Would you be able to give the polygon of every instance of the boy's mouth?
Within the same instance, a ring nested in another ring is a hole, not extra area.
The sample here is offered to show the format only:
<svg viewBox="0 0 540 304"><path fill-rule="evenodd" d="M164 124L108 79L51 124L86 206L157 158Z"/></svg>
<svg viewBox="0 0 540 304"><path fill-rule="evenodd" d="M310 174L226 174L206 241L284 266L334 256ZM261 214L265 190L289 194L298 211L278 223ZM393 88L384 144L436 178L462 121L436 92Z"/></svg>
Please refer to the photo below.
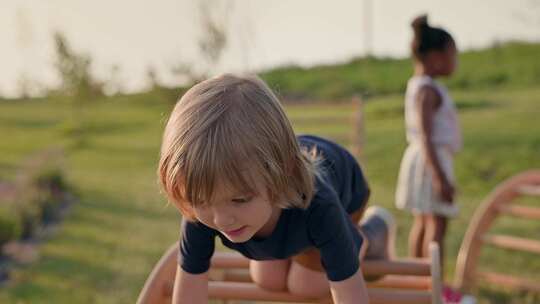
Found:
<svg viewBox="0 0 540 304"><path fill-rule="evenodd" d="M237 236L241 234L244 230L246 227L247 226L243 226L239 228L234 230L225 231L226 234L230 236Z"/></svg>

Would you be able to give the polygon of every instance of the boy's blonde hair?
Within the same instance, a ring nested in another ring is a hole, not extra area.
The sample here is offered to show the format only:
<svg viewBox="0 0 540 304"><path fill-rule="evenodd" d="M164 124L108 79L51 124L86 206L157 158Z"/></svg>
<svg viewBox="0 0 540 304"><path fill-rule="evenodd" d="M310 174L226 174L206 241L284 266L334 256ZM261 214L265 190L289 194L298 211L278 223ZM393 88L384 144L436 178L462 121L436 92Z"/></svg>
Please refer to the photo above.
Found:
<svg viewBox="0 0 540 304"><path fill-rule="evenodd" d="M291 125L276 96L263 81L256 77L242 77L226 74L199 83L188 90L175 106L168 121L164 133L158 172L161 185L171 202L189 219L194 220L193 207L210 202L215 188L220 183L235 190L256 193L253 178L262 178L269 198L272 203L282 208L294 207L307 208L314 193L315 151L301 151Z"/></svg>

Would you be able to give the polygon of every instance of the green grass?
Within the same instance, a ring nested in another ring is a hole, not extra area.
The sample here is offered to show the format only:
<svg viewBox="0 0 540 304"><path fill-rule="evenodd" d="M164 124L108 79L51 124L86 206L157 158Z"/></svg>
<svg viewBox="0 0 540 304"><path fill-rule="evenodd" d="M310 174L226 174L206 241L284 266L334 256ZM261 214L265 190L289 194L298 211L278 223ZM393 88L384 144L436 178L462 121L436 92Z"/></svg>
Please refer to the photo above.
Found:
<svg viewBox="0 0 540 304"><path fill-rule="evenodd" d="M74 140L66 130L66 120L70 120L71 106L66 103L42 100L0 104L0 133L9 135L9 140L3 140L0 144L0 172L6 173L4 178L14 177L17 165L29 155L51 145L65 147L68 156L69 180L75 187L80 201L75 205L55 237L41 247L41 260L37 264L19 269L13 275L14 281L0 291L0 303L133 303L145 277L167 244L173 242L178 235L178 216L173 208L167 207L165 202L159 194L154 172L157 159L163 118L169 110L169 105L159 101L155 104L149 99L145 104L114 99L99 102L84 109L83 116L87 127L82 145L73 145Z"/></svg>
<svg viewBox="0 0 540 304"><path fill-rule="evenodd" d="M17 168L29 155L51 146L64 147L68 158L68 180L75 188L80 201L74 206L56 234L41 246L41 260L35 264L17 269L13 274L13 281L0 289L0 303L133 303L153 265L168 246L178 238L179 217L173 206L168 206L158 190L155 171L163 125L172 105L167 95L142 94L100 100L86 106L73 116L72 105L61 100L0 101L0 134L4 135L0 145L0 178L11 179L15 177ZM473 211L484 197L502 180L528 168L540 168L540 137L538 120L540 109L537 105L540 94L540 88L454 91L464 132L465 150L456 158L456 171L463 212L451 225L447 241L447 278L451 277L460 243ZM406 241L411 216L393 208L393 198L401 155L405 147L402 114L402 97L397 95L370 99L365 106L365 146L361 158L362 164L373 190L372 203L389 207L399 221L398 252L403 256L406 252ZM327 105L288 105L287 110L297 131L326 136L348 146L352 137L352 107L347 104ZM522 274L540 280L540 259L530 255L500 250L487 249L483 253L482 267ZM482 303L533 303L540 300L536 295L482 287L479 293ZM494 228L499 231L535 236L540 235L540 222L500 219ZM75 137L70 131L75 126L84 126L81 137Z"/></svg>
<svg viewBox="0 0 540 304"><path fill-rule="evenodd" d="M459 195L458 200L461 204L462 213L456 220L452 221L447 240L447 251L446 266L448 280L452 278L456 259L462 239L474 210L495 186L505 179L521 171L533 168L540 168L540 137L538 120L540 109L535 103L540 97L540 88L532 89L457 91L454 95L458 108L464 134L464 151L458 155L455 163ZM366 142L362 157L362 164L373 189L371 203L383 205L393 211L398 221L398 242L397 247L399 255L405 255L408 230L411 223L411 216L397 210L393 206L394 194L401 155L406 146L403 125L403 108L401 96L388 96L371 100L365 107L365 124ZM526 276L540 281L540 257L531 254L508 251L488 247L483 250L480 267L500 272ZM349 105L315 106L315 113L327 113L337 122L341 116L342 125L334 124L328 128L323 124L319 124L319 134L330 135L343 144L349 144L351 125L346 126L350 119ZM540 300L540 295L514 292L482 286L479 293L482 303L535 303ZM500 218L495 223L493 231L534 238L540 235L540 222L506 218ZM309 123L294 124L299 131L316 131ZM302 112L303 107L289 107L294 122L295 115ZM341 128L350 130L348 134L336 134L332 132ZM535 199L536 207L540 200Z"/></svg>
<svg viewBox="0 0 540 304"><path fill-rule="evenodd" d="M412 63L410 59L381 58L357 58L344 63L306 68L294 66L289 66L277 68L262 73L262 77L282 96L295 99L306 99L331 100L347 98L354 94L362 94L370 96L378 96L382 94L398 94L404 91L407 80L412 72ZM537 56L540 52L540 43L512 42L494 46L488 49L463 51L459 55L459 66L456 74L446 82L451 89L505 88L526 87L540 83L540 61Z"/></svg>

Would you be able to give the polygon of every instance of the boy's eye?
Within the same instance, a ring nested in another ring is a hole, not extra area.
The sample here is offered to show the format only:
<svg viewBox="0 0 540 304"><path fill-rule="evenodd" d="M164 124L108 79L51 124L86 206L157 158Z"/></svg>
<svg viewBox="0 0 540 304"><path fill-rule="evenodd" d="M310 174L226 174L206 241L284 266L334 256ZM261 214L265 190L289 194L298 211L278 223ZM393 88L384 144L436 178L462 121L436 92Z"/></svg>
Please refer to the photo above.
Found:
<svg viewBox="0 0 540 304"><path fill-rule="evenodd" d="M246 203L250 201L251 201L252 197L236 197L238 198L234 198L233 197L232 202L242 204L242 203Z"/></svg>

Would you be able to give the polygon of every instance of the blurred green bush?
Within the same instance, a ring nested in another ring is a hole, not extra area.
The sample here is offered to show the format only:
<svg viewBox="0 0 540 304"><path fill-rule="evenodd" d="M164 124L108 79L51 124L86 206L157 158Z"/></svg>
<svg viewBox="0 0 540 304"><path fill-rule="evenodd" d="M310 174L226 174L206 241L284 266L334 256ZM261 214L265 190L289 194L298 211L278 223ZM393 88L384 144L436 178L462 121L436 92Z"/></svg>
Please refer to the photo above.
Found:
<svg viewBox="0 0 540 304"><path fill-rule="evenodd" d="M21 166L14 182L8 183L4 194L0 193L0 247L8 241L20 238L25 239L31 238L41 226L58 219L58 213L62 204L66 202L68 188L63 167L63 153L58 150L47 150L32 156Z"/></svg>

